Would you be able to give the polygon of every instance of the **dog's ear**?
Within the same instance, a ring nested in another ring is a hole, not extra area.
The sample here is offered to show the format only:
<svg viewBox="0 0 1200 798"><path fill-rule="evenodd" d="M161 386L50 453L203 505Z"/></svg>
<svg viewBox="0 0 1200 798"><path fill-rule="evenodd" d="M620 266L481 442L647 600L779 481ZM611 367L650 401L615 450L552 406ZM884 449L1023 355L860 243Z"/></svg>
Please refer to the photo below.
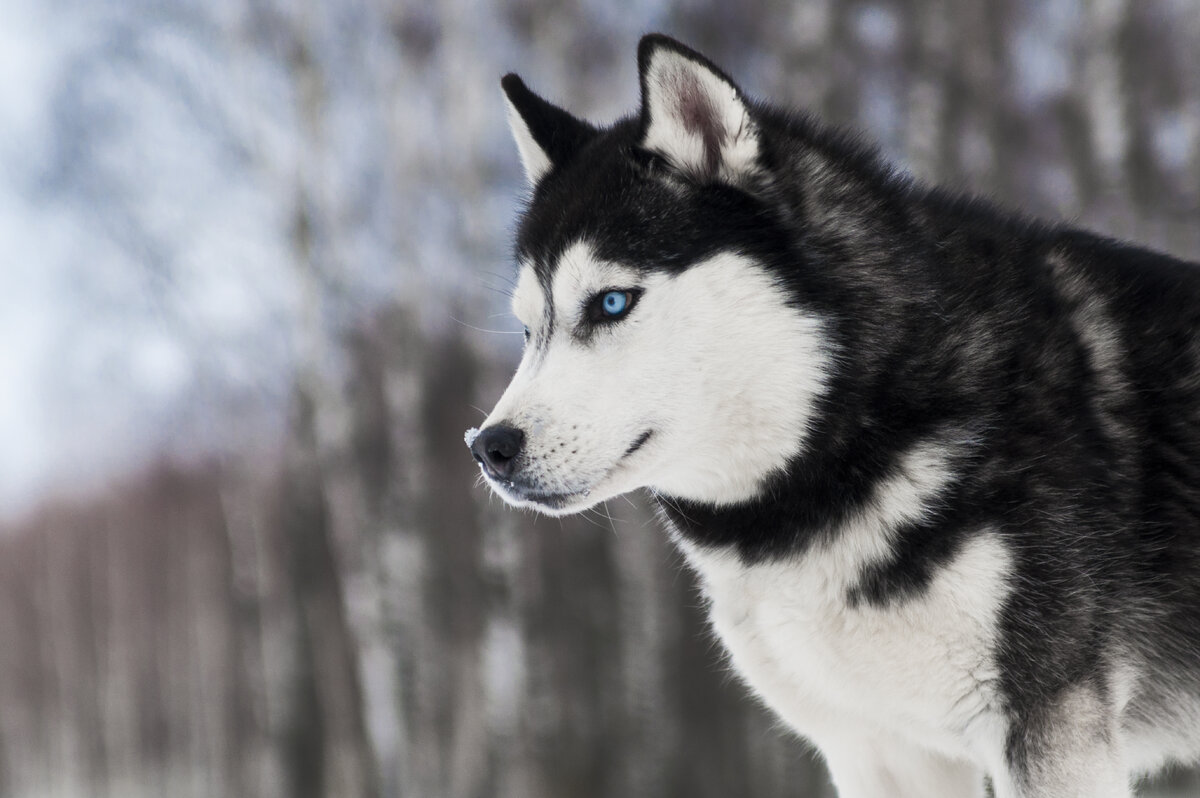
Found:
<svg viewBox="0 0 1200 798"><path fill-rule="evenodd" d="M661 34L649 34L640 41L638 54L642 101L641 115L642 147L662 156L675 167L703 181L722 180L733 182L755 168L759 152L757 130L742 92L722 71L702 56L676 41Z"/></svg>
<svg viewBox="0 0 1200 798"><path fill-rule="evenodd" d="M536 185L552 168L565 162L597 132L592 126L557 107L530 91L518 76L510 73L502 78L501 85L506 99L509 123L530 185Z"/></svg>

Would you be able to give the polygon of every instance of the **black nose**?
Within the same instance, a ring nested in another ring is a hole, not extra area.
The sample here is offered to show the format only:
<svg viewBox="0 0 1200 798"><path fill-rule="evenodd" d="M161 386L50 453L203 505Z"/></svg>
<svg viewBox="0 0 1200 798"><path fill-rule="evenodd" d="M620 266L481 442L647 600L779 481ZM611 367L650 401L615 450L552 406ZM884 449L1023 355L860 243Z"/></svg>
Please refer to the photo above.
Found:
<svg viewBox="0 0 1200 798"><path fill-rule="evenodd" d="M523 446L524 434L520 429L502 424L483 429L475 438L470 447L473 456L484 468L487 473L494 478L505 479L509 478L515 470L515 462Z"/></svg>

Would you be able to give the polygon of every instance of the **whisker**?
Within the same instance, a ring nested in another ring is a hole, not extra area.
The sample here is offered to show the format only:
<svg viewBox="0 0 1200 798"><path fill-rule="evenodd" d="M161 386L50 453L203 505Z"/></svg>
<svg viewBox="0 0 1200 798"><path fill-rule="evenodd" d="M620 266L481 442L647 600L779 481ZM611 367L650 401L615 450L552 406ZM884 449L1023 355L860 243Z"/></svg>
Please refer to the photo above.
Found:
<svg viewBox="0 0 1200 798"><path fill-rule="evenodd" d="M619 537L616 527L616 520L612 515L607 500L597 507L602 507L603 509L602 515L609 521L609 525L612 532L615 537Z"/></svg>
<svg viewBox="0 0 1200 798"><path fill-rule="evenodd" d="M604 530L605 526L588 515L594 512L594 508L590 508L578 514L578 517L590 524Z"/></svg>
<svg viewBox="0 0 1200 798"><path fill-rule="evenodd" d="M517 282L513 275L486 270L482 274L496 278L504 282L510 287L515 289Z"/></svg>
<svg viewBox="0 0 1200 798"><path fill-rule="evenodd" d="M657 497L687 521L692 524L696 523L685 513L681 509L676 503L669 498L656 493Z"/></svg>
<svg viewBox="0 0 1200 798"><path fill-rule="evenodd" d="M452 320L468 328L485 333L523 335L523 331L493 330L479 327L468 323L453 316L449 316Z"/></svg>
<svg viewBox="0 0 1200 798"><path fill-rule="evenodd" d="M512 299L513 295L513 290L501 288L484 284L483 287L487 290L497 293Z"/></svg>

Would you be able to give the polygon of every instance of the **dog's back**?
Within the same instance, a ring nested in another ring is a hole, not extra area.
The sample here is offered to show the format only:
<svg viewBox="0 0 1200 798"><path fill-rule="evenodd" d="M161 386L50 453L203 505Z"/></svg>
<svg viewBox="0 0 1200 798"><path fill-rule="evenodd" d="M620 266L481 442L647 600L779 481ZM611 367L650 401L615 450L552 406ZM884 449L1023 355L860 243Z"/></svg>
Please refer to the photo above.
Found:
<svg viewBox="0 0 1200 798"><path fill-rule="evenodd" d="M1086 441L1078 462L1092 465L1094 475L1081 471L1074 490L1095 493L1080 504L1102 516L1080 527L1086 535L1076 549L1083 564L1075 580L1073 602L1080 607L1092 582L1102 604L1094 624L1097 645L1081 647L1092 656L1128 657L1116 670L1122 681L1114 686L1128 738L1130 760L1143 770L1158 766L1165 758L1191 759L1200 751L1200 267L1146 250L1084 234L1067 233L1047 260L1056 288L1066 304L1064 316L1086 358L1086 368L1072 389L1084 405L1070 414L1076 422L1065 429ZM1054 580L1053 568L1037 579L1041 585ZM1058 444L1064 433L1045 438Z"/></svg>

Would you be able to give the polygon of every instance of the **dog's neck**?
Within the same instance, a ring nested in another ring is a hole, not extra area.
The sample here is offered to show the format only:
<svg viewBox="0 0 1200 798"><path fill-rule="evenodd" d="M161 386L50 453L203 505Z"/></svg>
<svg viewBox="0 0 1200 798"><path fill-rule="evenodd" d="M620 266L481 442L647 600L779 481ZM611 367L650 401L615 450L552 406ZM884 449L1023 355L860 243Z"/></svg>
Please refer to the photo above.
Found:
<svg viewBox="0 0 1200 798"><path fill-rule="evenodd" d="M941 509L951 504L962 504L963 493L974 483L970 477L979 461L984 441L978 432L951 423L932 427L913 427L908 430L861 431L858 440L839 445L826 434L813 436L812 447L763 482L757 495L744 502L719 506L652 492L662 519L673 533L699 547L733 549L744 562L752 563L803 555L811 546L832 543L848 529L870 526L886 537L897 535L933 538L944 523L963 523L965 519L949 519Z"/></svg>

